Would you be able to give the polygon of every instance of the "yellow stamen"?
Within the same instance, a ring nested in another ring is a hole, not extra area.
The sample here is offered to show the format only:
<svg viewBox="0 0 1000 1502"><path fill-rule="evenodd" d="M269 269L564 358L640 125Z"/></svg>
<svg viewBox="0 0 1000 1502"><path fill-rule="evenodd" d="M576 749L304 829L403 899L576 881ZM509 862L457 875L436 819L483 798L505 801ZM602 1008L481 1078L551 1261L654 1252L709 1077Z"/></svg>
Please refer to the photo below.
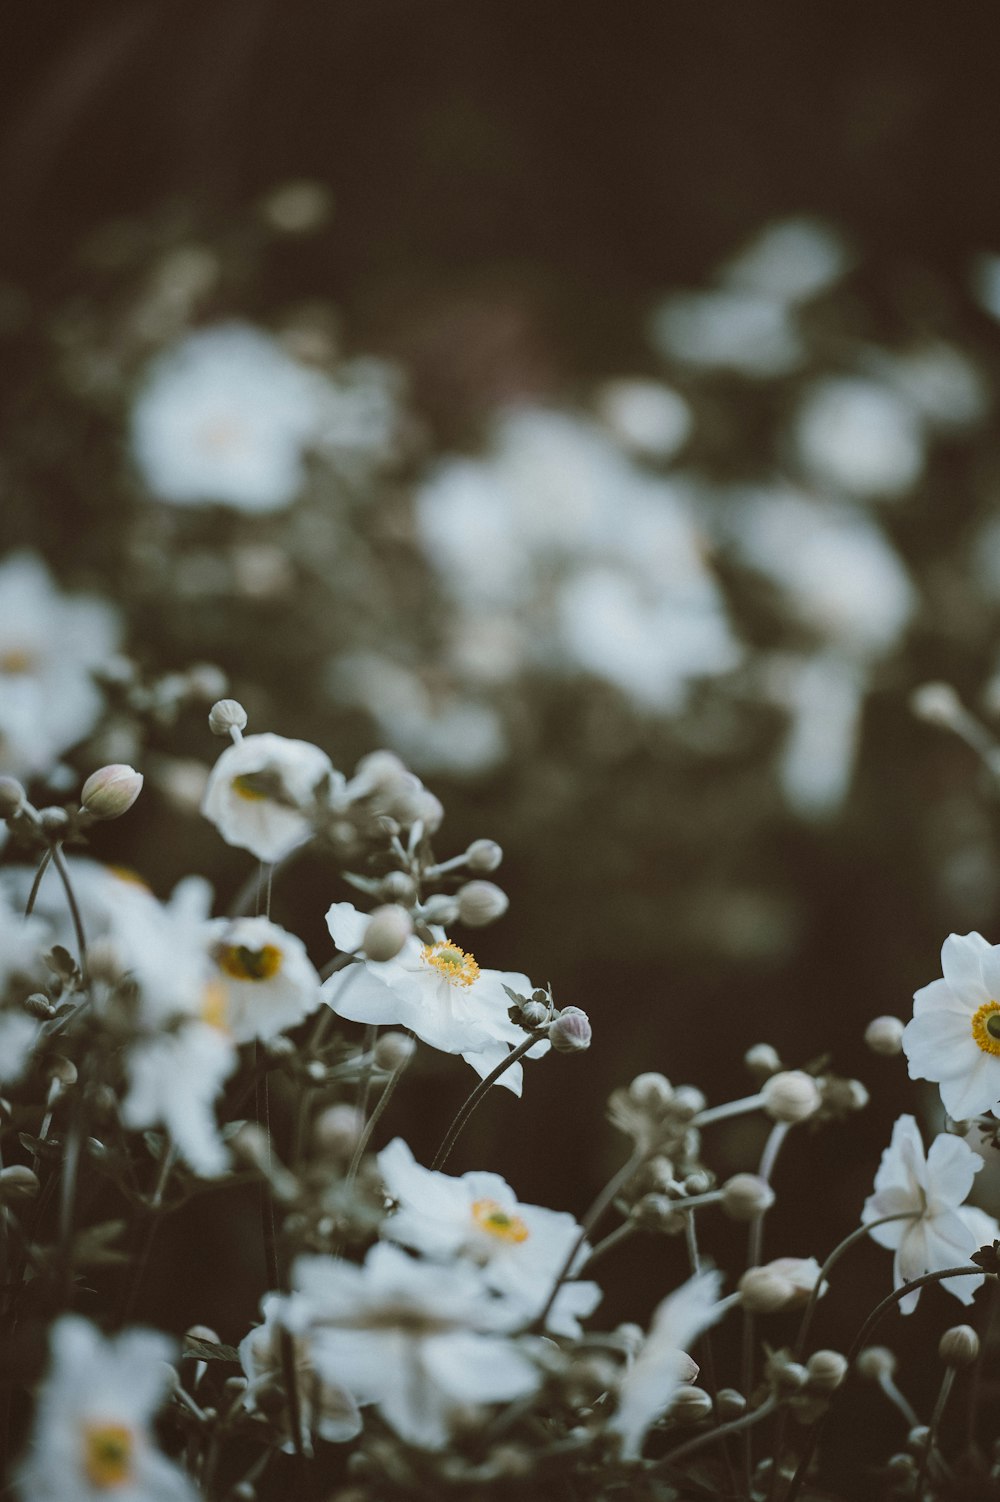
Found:
<svg viewBox="0 0 1000 1502"><path fill-rule="evenodd" d="M215 952L216 962L228 975L237 980L254 982L271 979L280 970L283 958L282 952L276 945L266 944L258 950L239 945L221 945Z"/></svg>
<svg viewBox="0 0 1000 1502"><path fill-rule="evenodd" d="M227 1000L225 988L220 981L211 980L206 985L202 994L200 1017L202 1021L222 1032L228 1031L228 1015Z"/></svg>
<svg viewBox="0 0 1000 1502"><path fill-rule="evenodd" d="M232 789L239 796L248 801L260 801L268 798L269 794L261 788L258 781L260 773L245 773L238 775L232 779Z"/></svg>
<svg viewBox="0 0 1000 1502"><path fill-rule="evenodd" d="M146 882L131 868L124 866L113 864L106 868L123 883L136 887L146 892L151 890Z"/></svg>
<svg viewBox="0 0 1000 1502"><path fill-rule="evenodd" d="M1000 1003L992 999L979 1007L972 1019L972 1034L977 1045L982 1051L1000 1057Z"/></svg>
<svg viewBox="0 0 1000 1502"><path fill-rule="evenodd" d="M528 1239L530 1232L522 1219L506 1211L495 1201L488 1199L476 1201L472 1207L472 1215L479 1228L499 1240L519 1244Z"/></svg>
<svg viewBox="0 0 1000 1502"><path fill-rule="evenodd" d="M128 1427L118 1424L87 1425L84 1431L84 1447L83 1464L88 1479L93 1486L103 1489L121 1486L132 1479L132 1466L134 1447L134 1435Z"/></svg>
<svg viewBox="0 0 1000 1502"><path fill-rule="evenodd" d="M12 648L0 654L0 673L11 675L21 675L29 673L34 665L33 655L26 648Z"/></svg>
<svg viewBox="0 0 1000 1502"><path fill-rule="evenodd" d="M449 941L440 941L431 945L424 945L422 949L422 958L425 963L434 969L451 984L466 987L472 986L479 977L480 972L479 967L473 956Z"/></svg>

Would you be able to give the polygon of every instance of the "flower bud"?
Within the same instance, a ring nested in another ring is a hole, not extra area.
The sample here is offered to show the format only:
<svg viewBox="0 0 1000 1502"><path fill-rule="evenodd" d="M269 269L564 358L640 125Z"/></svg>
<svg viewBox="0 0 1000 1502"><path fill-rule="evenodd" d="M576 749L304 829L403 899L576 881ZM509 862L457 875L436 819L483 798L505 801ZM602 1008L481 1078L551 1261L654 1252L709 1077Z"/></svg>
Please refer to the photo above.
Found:
<svg viewBox="0 0 1000 1502"><path fill-rule="evenodd" d="M774 1120L790 1124L801 1122L814 1114L821 1104L820 1091L813 1077L802 1071L782 1071L764 1082L761 1088L764 1109Z"/></svg>
<svg viewBox="0 0 1000 1502"><path fill-rule="evenodd" d="M864 1034L864 1040L869 1049L874 1053L886 1056L899 1055L902 1050L902 1035L905 1027L902 1020L894 1016L884 1015L874 1018L868 1025Z"/></svg>
<svg viewBox="0 0 1000 1502"><path fill-rule="evenodd" d="M46 996L41 993L31 993L23 1000L23 1007L29 1014L37 1019L46 1020L53 1016L55 1008Z"/></svg>
<svg viewBox="0 0 1000 1502"><path fill-rule="evenodd" d="M855 1360L855 1369L859 1377L865 1380L879 1381L893 1377L897 1367L897 1360L894 1354L889 1348L882 1346L870 1346L861 1351Z"/></svg>
<svg viewBox="0 0 1000 1502"><path fill-rule="evenodd" d="M111 764L92 773L84 783L81 795L81 806L95 819L108 820L120 817L132 807L140 794L144 781L143 776L130 766L119 764Z"/></svg>
<svg viewBox="0 0 1000 1502"><path fill-rule="evenodd" d="M738 1288L744 1308L753 1313L768 1314L786 1308L793 1298L794 1288L790 1280L768 1267L754 1267L745 1272L739 1282Z"/></svg>
<svg viewBox="0 0 1000 1502"><path fill-rule="evenodd" d="M393 903L377 908L371 915L365 929L362 948L368 959L377 962L384 962L395 958L413 932L412 920L405 909Z"/></svg>
<svg viewBox="0 0 1000 1502"><path fill-rule="evenodd" d="M210 1327L200 1324L195 1324L185 1331L184 1339L218 1345L222 1343L218 1334Z"/></svg>
<svg viewBox="0 0 1000 1502"><path fill-rule="evenodd" d="M26 800L26 794L22 784L12 777L4 776L0 778L0 818L5 820L15 817L24 807Z"/></svg>
<svg viewBox="0 0 1000 1502"><path fill-rule="evenodd" d="M60 1086L65 1087L73 1085L78 1077L77 1068L73 1061L64 1056L56 1056L50 1062L48 1071L51 1079L58 1082Z"/></svg>
<svg viewBox="0 0 1000 1502"><path fill-rule="evenodd" d="M753 1046L745 1053L743 1062L748 1071L756 1078L761 1081L780 1071L782 1067L780 1057L775 1049L770 1044L760 1043Z"/></svg>
<svg viewBox="0 0 1000 1502"><path fill-rule="evenodd" d="M422 786L415 802L415 811L416 817L424 826L425 831L429 834L433 834L439 829L444 817L445 809L439 798Z"/></svg>
<svg viewBox="0 0 1000 1502"><path fill-rule="evenodd" d="M775 1202L775 1193L766 1181L757 1175L749 1173L738 1173L730 1178L721 1188L721 1202L724 1210L731 1217L740 1221L749 1221L766 1212Z"/></svg>
<svg viewBox="0 0 1000 1502"><path fill-rule="evenodd" d="M964 717L964 712L960 699L953 687L946 683L934 681L919 686L913 692L910 699L910 707L915 716L929 723L946 728L951 728Z"/></svg>
<svg viewBox="0 0 1000 1502"><path fill-rule="evenodd" d="M490 874L499 867L503 858L503 850L497 842L489 839L477 839L470 844L465 855L466 867L477 874Z"/></svg>
<svg viewBox="0 0 1000 1502"><path fill-rule="evenodd" d="M927 1447L930 1436L930 1429L928 1425L918 1424L909 1431L906 1442L909 1449L919 1456Z"/></svg>
<svg viewBox="0 0 1000 1502"><path fill-rule="evenodd" d="M415 1040L404 1032L393 1030L381 1035L376 1041L373 1051L373 1059L377 1068L393 1072L404 1067L414 1055L417 1046Z"/></svg>
<svg viewBox="0 0 1000 1502"><path fill-rule="evenodd" d="M434 894L427 899L422 908L421 915L427 923L444 926L448 926L457 920L459 915L458 903L455 898L444 894Z"/></svg>
<svg viewBox="0 0 1000 1502"><path fill-rule="evenodd" d="M500 918L506 912L509 905L509 898L498 886L491 882L476 880L464 885L457 893L458 909L460 921L470 927L484 926Z"/></svg>
<svg viewBox="0 0 1000 1502"><path fill-rule="evenodd" d="M66 810L61 807L52 806L41 810L39 816L39 822L45 834L55 841L61 839L65 836L69 823L69 817Z"/></svg>
<svg viewBox="0 0 1000 1502"><path fill-rule="evenodd" d="M724 1423L729 1422L742 1416L747 1407L747 1400L740 1392L733 1388L720 1388L716 1396L716 1406L720 1421Z"/></svg>
<svg viewBox="0 0 1000 1502"><path fill-rule="evenodd" d="M959 1325L946 1330L939 1341L938 1351L941 1360L951 1366L962 1367L972 1365L979 1356L980 1342L977 1332L970 1325Z"/></svg>
<svg viewBox="0 0 1000 1502"><path fill-rule="evenodd" d="M392 790L404 779L412 779L413 775L408 770L399 756L389 750L381 749L366 754L358 763L355 770L355 777L371 790L387 791Z"/></svg>
<svg viewBox="0 0 1000 1502"><path fill-rule="evenodd" d="M703 1092L693 1085L681 1085L674 1090L672 1104L676 1113L683 1118L688 1120L692 1119L706 1109L707 1100Z"/></svg>
<svg viewBox="0 0 1000 1502"><path fill-rule="evenodd" d="M569 1006L561 1010L549 1027L548 1037L552 1047L557 1051L570 1053L584 1050L590 1047L592 1036L591 1026L587 1014L577 1007Z"/></svg>
<svg viewBox="0 0 1000 1502"><path fill-rule="evenodd" d="M522 1021L531 1028L536 1028L545 1025L551 1015L549 1006L532 998L522 1002L519 1009Z"/></svg>
<svg viewBox="0 0 1000 1502"><path fill-rule="evenodd" d="M800 1392L808 1383L808 1373L805 1366L790 1359L786 1353L773 1353L767 1364L767 1371L769 1376L779 1390L786 1393Z"/></svg>
<svg viewBox="0 0 1000 1502"><path fill-rule="evenodd" d="M639 1075L633 1080L628 1088L628 1093L636 1105L648 1110L666 1109L673 1102L673 1089L664 1075L654 1072L647 1072Z"/></svg>
<svg viewBox="0 0 1000 1502"><path fill-rule="evenodd" d="M364 1119L355 1106L345 1103L338 1103L328 1107L317 1115L313 1125L313 1141L317 1150L334 1158L351 1159L365 1125Z"/></svg>
<svg viewBox="0 0 1000 1502"><path fill-rule="evenodd" d="M707 1193L713 1188L713 1180L711 1175L703 1169L698 1169L687 1175L683 1182L684 1194L691 1196L699 1196Z"/></svg>
<svg viewBox="0 0 1000 1502"><path fill-rule="evenodd" d="M668 1410L668 1416L678 1423L687 1424L698 1423L711 1415L713 1408L712 1400L708 1393L694 1386L684 1385L676 1389Z"/></svg>
<svg viewBox="0 0 1000 1502"><path fill-rule="evenodd" d="M218 700L211 708L208 718L209 728L212 734L223 737L230 736L234 730L241 733L247 726L248 716L244 707L234 699L227 698Z"/></svg>
<svg viewBox="0 0 1000 1502"><path fill-rule="evenodd" d="M678 1201L660 1193L650 1192L643 1195L632 1208L631 1217L637 1224L648 1230L672 1233L684 1229L684 1213L680 1210Z"/></svg>
<svg viewBox="0 0 1000 1502"><path fill-rule="evenodd" d="M411 876L404 871L396 870L388 873L380 882L380 895L388 902L408 906L415 901L417 894L416 884Z"/></svg>
<svg viewBox="0 0 1000 1502"><path fill-rule="evenodd" d="M832 1392L840 1386L846 1375L848 1368L846 1357L839 1352L829 1349L822 1349L813 1353L808 1359L806 1365L810 1387L815 1390L825 1392Z"/></svg>
<svg viewBox="0 0 1000 1502"><path fill-rule="evenodd" d="M33 1198L39 1193L40 1182L34 1171L25 1165L12 1165L0 1171L0 1200Z"/></svg>

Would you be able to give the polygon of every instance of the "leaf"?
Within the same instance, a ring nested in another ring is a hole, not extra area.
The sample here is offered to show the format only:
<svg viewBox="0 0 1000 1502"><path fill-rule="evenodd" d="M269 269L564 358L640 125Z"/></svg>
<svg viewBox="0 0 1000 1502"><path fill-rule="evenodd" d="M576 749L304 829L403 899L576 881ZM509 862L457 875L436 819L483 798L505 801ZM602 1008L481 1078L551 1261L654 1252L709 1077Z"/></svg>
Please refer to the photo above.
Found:
<svg viewBox="0 0 1000 1502"><path fill-rule="evenodd" d="M78 973L76 963L67 949L60 945L56 945L41 957L52 972L65 980L73 979Z"/></svg>
<svg viewBox="0 0 1000 1502"><path fill-rule="evenodd" d="M17 1138L24 1148L34 1156L47 1161L54 1161L60 1158L61 1152L61 1146L58 1138L50 1138L42 1139L25 1132L19 1132Z"/></svg>
<svg viewBox="0 0 1000 1502"><path fill-rule="evenodd" d="M209 1361L221 1361L233 1364L239 1364L240 1360L238 1351L233 1347L188 1336L186 1336L181 1357Z"/></svg>

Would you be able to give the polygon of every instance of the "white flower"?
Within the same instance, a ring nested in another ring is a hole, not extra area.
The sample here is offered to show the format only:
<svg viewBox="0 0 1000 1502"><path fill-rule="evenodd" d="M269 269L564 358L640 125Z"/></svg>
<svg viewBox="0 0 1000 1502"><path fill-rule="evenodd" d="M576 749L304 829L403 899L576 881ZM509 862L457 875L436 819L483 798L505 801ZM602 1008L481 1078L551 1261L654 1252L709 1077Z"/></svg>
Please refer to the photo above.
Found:
<svg viewBox="0 0 1000 1502"><path fill-rule="evenodd" d="M826 377L808 389L794 421L794 441L800 458L810 475L820 484L859 498L897 495L913 487L924 468L924 441L921 423L911 404L886 385L861 377Z"/></svg>
<svg viewBox="0 0 1000 1502"><path fill-rule="evenodd" d="M52 1364L40 1391L30 1446L17 1478L19 1494L26 1502L123 1502L196 1502L196 1489L178 1467L157 1450L150 1419L167 1395L174 1347L169 1338L145 1329L131 1329L107 1341L86 1319L64 1315L51 1331Z"/></svg>
<svg viewBox="0 0 1000 1502"><path fill-rule="evenodd" d="M310 1345L306 1334L291 1335L304 1452L311 1454L311 1433L330 1443L346 1442L356 1437L362 1429L362 1419L355 1399L343 1385L321 1380L315 1371ZM240 1361L248 1381L245 1404L252 1413L257 1407L257 1397L261 1389L276 1386L284 1390L285 1378L281 1335L288 1325L283 1315L291 1302L279 1296L266 1295L260 1304L265 1321L245 1337L239 1347ZM290 1433L282 1448L287 1452L295 1451L294 1439ZM284 1428L288 1428L288 1407L280 1415Z"/></svg>
<svg viewBox="0 0 1000 1502"><path fill-rule="evenodd" d="M249 325L230 323L192 333L157 358L149 369L132 411L130 440L133 457L149 489L160 498L180 505L217 501L250 512L269 512L288 505L302 489L305 479L304 452L317 439L330 397L326 378L292 360L272 337Z"/></svg>
<svg viewBox="0 0 1000 1502"><path fill-rule="evenodd" d="M0 565L0 773L22 777L47 770L63 752L89 734L99 717L103 700L90 674L118 649L121 634L118 614L110 604L95 598L61 595L41 560L29 553L17 553Z"/></svg>
<svg viewBox="0 0 1000 1502"><path fill-rule="evenodd" d="M510 1004L504 984L521 995L529 995L533 985L523 973L481 970L474 957L443 937L427 945L412 936L393 960L382 962L363 960L331 975L323 984L323 998L340 1017L368 1024L394 1024L410 1029L418 1038L447 1053L458 1053L484 1078L527 1036L507 1017ZM347 903L337 903L327 912L327 924L337 948L349 954L362 946L366 916ZM520 1096L523 1070L517 1062L501 1076L499 1082ZM540 1056L550 1047L544 1038L529 1051L530 1058Z"/></svg>
<svg viewBox="0 0 1000 1502"><path fill-rule="evenodd" d="M597 406L600 416L618 442L627 450L641 457L662 463L673 457L688 440L694 424L689 404L675 391L659 382L639 378L623 379L606 382L598 391Z"/></svg>
<svg viewBox="0 0 1000 1502"><path fill-rule="evenodd" d="M788 374L802 363L806 349L785 304L769 296L734 288L700 292L678 292L667 298L653 314L649 332L652 345L669 358L708 370L730 370L752 379L768 379Z"/></svg>
<svg viewBox="0 0 1000 1502"><path fill-rule="evenodd" d="M310 814L318 786L340 775L335 774L327 754L313 744L268 733L248 736L223 750L212 770L202 804L202 813L216 826L226 843L249 850L262 861L275 863L308 838L313 830Z"/></svg>
<svg viewBox="0 0 1000 1502"><path fill-rule="evenodd" d="M540 1312L581 1230L571 1214L520 1203L504 1179L489 1172L471 1172L456 1178L418 1166L407 1144L398 1137L378 1154L379 1171L395 1208L382 1224L381 1235L428 1256L441 1259L466 1256L482 1267L485 1284L522 1309L525 1324ZM546 1325L552 1333L573 1337L581 1333L577 1317L591 1314L602 1296L596 1283L569 1283L561 1289ZM584 1243L576 1260L577 1267L587 1260L589 1249Z"/></svg>
<svg viewBox="0 0 1000 1502"><path fill-rule="evenodd" d="M908 1061L910 1078L939 1082L942 1103L951 1118L959 1120L996 1109L1000 1103L1000 946L991 946L977 932L962 936L951 934L942 947L942 977L914 993L914 1015L902 1034L902 1047Z"/></svg>
<svg viewBox="0 0 1000 1502"><path fill-rule="evenodd" d="M447 1267L417 1261L398 1248L382 1242L370 1250L362 1267L323 1257L300 1258L292 1268L293 1298L289 1302L289 1318L301 1323L311 1338L314 1365L323 1379L345 1385L361 1404L375 1403L381 1415L402 1439L422 1448L441 1449L448 1443L454 1422L473 1406L507 1401L530 1394L539 1386L540 1374L524 1349L502 1333L512 1323L512 1311L486 1289L480 1271L465 1261Z"/></svg>
<svg viewBox="0 0 1000 1502"><path fill-rule="evenodd" d="M848 268L851 257L842 240L826 225L807 219L788 219L766 226L751 244L721 270L722 280L729 286L792 304L808 301L839 280Z"/></svg>
<svg viewBox="0 0 1000 1502"><path fill-rule="evenodd" d="M263 917L213 920L207 924L211 956L223 994L224 1028L237 1043L270 1038L298 1024L320 1005L320 980L301 940Z"/></svg>
<svg viewBox="0 0 1000 1502"><path fill-rule="evenodd" d="M936 1137L926 1156L916 1119L906 1114L896 1121L890 1145L884 1152L875 1179L875 1192L866 1200L862 1213L862 1224L896 1213L908 1213L914 1218L890 1222L869 1231L874 1241L895 1251L893 1277L896 1288L924 1274L967 1263L980 1241L960 1209L972 1186L974 1175L983 1167L983 1160L960 1138L943 1132ZM968 1304L983 1280L981 1276L945 1279L942 1286ZM906 1295L900 1302L901 1313L911 1313L919 1300L919 1288Z"/></svg>
<svg viewBox="0 0 1000 1502"><path fill-rule="evenodd" d="M40 1031L40 1023L19 1009L7 1008L0 1010L0 1084L12 1084L17 1082L25 1072Z"/></svg>
<svg viewBox="0 0 1000 1502"><path fill-rule="evenodd" d="M716 1322L722 1312L719 1302L720 1274L715 1270L699 1273L662 1301L654 1313L648 1336L620 1382L618 1408L609 1426L610 1430L621 1435L621 1455L627 1459L638 1459L649 1427L665 1412L677 1387L689 1379L691 1360L686 1351L702 1332Z"/></svg>
<svg viewBox="0 0 1000 1502"><path fill-rule="evenodd" d="M840 651L824 651L805 658L782 657L772 661L769 677L773 695L789 715L789 727L778 761L778 774L789 806L803 818L822 819L838 812L849 790L856 757L862 709L868 684L868 670Z"/></svg>

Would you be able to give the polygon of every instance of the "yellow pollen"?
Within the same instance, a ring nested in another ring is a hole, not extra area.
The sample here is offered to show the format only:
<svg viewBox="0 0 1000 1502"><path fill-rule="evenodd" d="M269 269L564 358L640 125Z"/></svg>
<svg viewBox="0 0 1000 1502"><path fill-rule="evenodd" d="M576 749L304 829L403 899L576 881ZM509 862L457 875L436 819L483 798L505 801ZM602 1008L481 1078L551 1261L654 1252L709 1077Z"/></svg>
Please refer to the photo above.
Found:
<svg viewBox="0 0 1000 1502"><path fill-rule="evenodd" d="M269 795L259 787L257 780L259 773L245 773L238 775L232 779L232 789L239 796L248 801L258 801L267 799Z"/></svg>
<svg viewBox="0 0 1000 1502"><path fill-rule="evenodd" d="M424 945L422 949L422 958L425 963L434 969L451 984L466 987L472 986L479 977L480 972L479 967L473 956L449 941L440 941L431 945Z"/></svg>
<svg viewBox="0 0 1000 1502"><path fill-rule="evenodd" d="M21 675L29 673L34 664L34 657L26 648L12 648L0 654L0 673L8 675Z"/></svg>
<svg viewBox="0 0 1000 1502"><path fill-rule="evenodd" d="M202 1021L222 1032L228 1031L228 1014L226 993L223 985L220 981L212 980L207 983L203 991L200 1012L200 1017Z"/></svg>
<svg viewBox="0 0 1000 1502"><path fill-rule="evenodd" d="M151 890L146 882L131 868L124 866L112 864L107 869L117 878L124 883L147 892Z"/></svg>
<svg viewBox="0 0 1000 1502"><path fill-rule="evenodd" d="M488 1199L475 1201L472 1207L472 1215L479 1228L499 1240L519 1244L528 1239L530 1233L523 1220L507 1212L495 1201Z"/></svg>
<svg viewBox="0 0 1000 1502"><path fill-rule="evenodd" d="M132 1480L132 1467L134 1440L132 1432L128 1427L118 1424L87 1425L84 1432L84 1468L89 1481L95 1487L105 1489L118 1487Z"/></svg>
<svg viewBox="0 0 1000 1502"><path fill-rule="evenodd" d="M258 950L236 945L221 945L214 954L219 967L235 980L256 982L273 978L281 968L283 956L278 946L267 944Z"/></svg>
<svg viewBox="0 0 1000 1502"><path fill-rule="evenodd" d="M1000 1003L992 999L979 1007L972 1019L972 1034L977 1045L982 1051L1000 1057Z"/></svg>

